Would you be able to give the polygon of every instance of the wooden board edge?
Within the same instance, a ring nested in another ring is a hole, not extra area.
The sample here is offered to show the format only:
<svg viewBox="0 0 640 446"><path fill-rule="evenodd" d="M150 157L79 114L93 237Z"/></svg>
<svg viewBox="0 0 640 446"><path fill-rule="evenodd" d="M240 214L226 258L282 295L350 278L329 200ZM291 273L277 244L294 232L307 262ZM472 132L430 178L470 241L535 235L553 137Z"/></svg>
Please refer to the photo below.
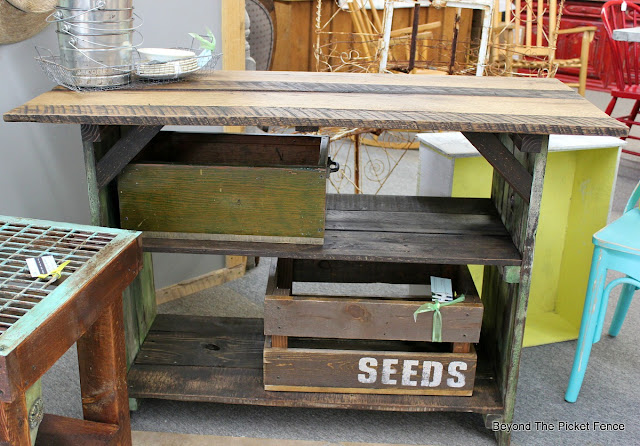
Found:
<svg viewBox="0 0 640 446"><path fill-rule="evenodd" d="M264 385L266 391L299 392L326 393L345 393L368 394L397 395L437 396L457 396L468 397L473 396L473 389L469 390L415 390L415 391L399 389L372 389L354 388L332 387L295 386L277 385Z"/></svg>
<svg viewBox="0 0 640 446"><path fill-rule="evenodd" d="M144 231L142 236L143 238L143 249L145 238L172 240L199 241L226 242L240 242L263 243L289 244L304 245L324 245L324 233L318 233L318 236L308 237L289 237L271 236L249 235L224 234L193 233Z"/></svg>

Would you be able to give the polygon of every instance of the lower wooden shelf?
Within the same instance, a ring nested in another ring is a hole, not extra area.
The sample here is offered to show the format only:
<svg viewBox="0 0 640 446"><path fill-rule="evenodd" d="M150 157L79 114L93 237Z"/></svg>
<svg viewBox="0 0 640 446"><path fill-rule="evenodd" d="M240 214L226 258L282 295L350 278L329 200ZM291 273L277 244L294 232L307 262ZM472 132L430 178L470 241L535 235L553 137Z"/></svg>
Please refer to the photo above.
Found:
<svg viewBox="0 0 640 446"><path fill-rule="evenodd" d="M263 320L250 318L224 318L162 314L157 317L128 374L129 397L272 406L423 412L446 411L473 412L485 414L502 414L504 407L491 365L478 354L478 367L473 395L469 397L400 395L350 394L288 392L267 392L263 386Z"/></svg>

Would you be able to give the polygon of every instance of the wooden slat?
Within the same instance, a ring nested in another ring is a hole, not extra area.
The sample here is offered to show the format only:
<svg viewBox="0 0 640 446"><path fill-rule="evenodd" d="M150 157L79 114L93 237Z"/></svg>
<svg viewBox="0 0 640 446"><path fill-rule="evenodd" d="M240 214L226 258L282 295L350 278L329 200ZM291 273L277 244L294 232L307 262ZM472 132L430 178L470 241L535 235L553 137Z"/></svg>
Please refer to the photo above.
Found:
<svg viewBox="0 0 640 446"><path fill-rule="evenodd" d="M112 181L155 135L161 130L162 126L136 126L121 138L117 142L98 162L96 168L96 172L98 187L102 188Z"/></svg>
<svg viewBox="0 0 640 446"><path fill-rule="evenodd" d="M347 296L343 297L291 295L278 287L268 291L265 300L265 335L351 339L377 339L384 340L431 341L433 317L432 312L421 315L414 321L413 313L423 303L430 300L430 296L417 297L411 300L396 298ZM478 342L483 311L482 305L466 265L453 268L441 267L439 271L431 266L431 272L441 277L451 278L455 292L465 295L465 302L442 308L442 342ZM307 266L319 272L317 267L335 270L345 266L343 273L353 278L347 282L359 283L363 282L384 283L383 277L390 277L388 272L375 279L372 274L381 270L374 262L363 262L356 268L351 267L349 262L326 262L294 261L294 268L299 270ZM407 284L427 284L429 279L422 280L423 272L417 271L417 276L405 278ZM280 272L273 269L270 274L280 277ZM307 272L307 278L314 277ZM371 265L368 271L365 265Z"/></svg>
<svg viewBox="0 0 640 446"><path fill-rule="evenodd" d="M528 203L531 195L532 179L532 175L516 160L512 154L500 141L497 136L490 134L472 133L464 132L465 136L484 157L505 179L522 198Z"/></svg>
<svg viewBox="0 0 640 446"><path fill-rule="evenodd" d="M93 446L113 446L120 445L120 439L121 433L117 425L93 422L50 414L45 414L44 418L39 427L36 439L36 446L68 446L72 445Z"/></svg>
<svg viewBox="0 0 640 446"><path fill-rule="evenodd" d="M134 164L127 167L119 177L120 219L122 228L150 231L182 232L212 234L228 234L252 236L297 237L322 238L325 216L324 212L326 173L322 168L294 168L145 164Z"/></svg>
<svg viewBox="0 0 640 446"><path fill-rule="evenodd" d="M130 396L137 398L157 398L188 401L201 401L274 406L331 408L420 412L451 411L486 413L502 413L502 401L497 391L491 368L479 358L474 392L471 397L420 396L402 395L354 395L323 393L313 394L293 392L269 392L264 390L262 374L262 355L253 355L254 365L235 367L233 363L228 363L226 367L203 367L177 363L164 365L154 364L135 364L131 369L128 376ZM252 351L262 350L264 343L262 320L239 318L216 318L197 316L158 315L152 329L152 333L172 331L199 336L201 331L212 333L237 333L238 337L250 337L255 344L244 343ZM198 350L191 356L196 357L203 349L195 342L189 345L174 345L181 351L166 352L167 356L178 357L185 354L187 347Z"/></svg>
<svg viewBox="0 0 640 446"><path fill-rule="evenodd" d="M486 78L460 77L453 81L431 76L385 76L339 73L279 73L217 72L194 81L159 87L143 87L112 92L97 92L80 95L60 90L51 91L5 114L5 120L95 124L146 125L180 124L209 125L333 126L398 129L528 133L533 134L594 134L626 136L627 127L608 116L554 79L530 79L502 78L497 81Z"/></svg>
<svg viewBox="0 0 640 446"><path fill-rule="evenodd" d="M368 224L362 215L355 229L342 224L340 228L325 230L324 245L308 245L230 240L216 240L209 237L178 238L169 234L145 234L143 243L146 250L153 251L208 253L230 253L249 255L335 260L424 263L519 265L520 256L503 224L493 217L497 214L489 199L430 198L426 197L395 197L355 195L327 195L327 209L363 209L362 213L373 212ZM429 227L429 219L440 212L451 213L451 219L460 222L456 230L452 229L447 218L433 217L443 224ZM464 224L464 216L469 216L471 221L485 221L483 225ZM403 214L415 212L424 212L413 219L404 219ZM383 218L390 223L381 228L380 212L389 213ZM394 231L392 223L396 217L407 225L397 225ZM333 226L331 219L334 213L329 211L327 226Z"/></svg>
<svg viewBox="0 0 640 446"><path fill-rule="evenodd" d="M353 340L348 340L348 350L337 347L319 348L300 346L285 348L278 348L271 345L270 339L267 335L264 354L264 382L266 390L279 391L322 392L356 394L433 395L453 395L461 397L468 397L472 395L474 383L477 359L475 351L465 353L406 351L405 342L388 342L378 350L369 350L367 346ZM443 368L439 379L434 375L432 363L436 363ZM389 375L384 379L384 364L387 360L392 365L385 368ZM368 359L366 369L361 368L363 358ZM412 372L414 376L406 376Z"/></svg>

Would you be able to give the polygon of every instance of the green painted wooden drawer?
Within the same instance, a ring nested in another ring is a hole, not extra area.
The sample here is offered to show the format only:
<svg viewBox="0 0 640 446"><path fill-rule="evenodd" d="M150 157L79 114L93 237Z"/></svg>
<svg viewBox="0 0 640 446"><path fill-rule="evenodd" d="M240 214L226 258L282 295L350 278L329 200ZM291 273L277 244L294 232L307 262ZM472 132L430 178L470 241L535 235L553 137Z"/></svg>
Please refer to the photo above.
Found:
<svg viewBox="0 0 640 446"><path fill-rule="evenodd" d="M160 237L247 241L318 244L324 243L326 181L328 174L328 138L317 136L281 135L213 134L160 132L118 177L121 228L149 231Z"/></svg>

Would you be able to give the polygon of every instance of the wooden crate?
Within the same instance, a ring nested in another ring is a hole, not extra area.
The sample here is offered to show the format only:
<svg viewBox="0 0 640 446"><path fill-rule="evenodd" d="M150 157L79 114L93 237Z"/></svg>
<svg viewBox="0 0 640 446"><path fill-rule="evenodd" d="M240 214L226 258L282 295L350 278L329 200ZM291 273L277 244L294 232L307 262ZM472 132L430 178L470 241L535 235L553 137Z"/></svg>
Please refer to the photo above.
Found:
<svg viewBox="0 0 640 446"><path fill-rule="evenodd" d="M318 392L472 396L477 357L473 344L479 340L483 308L467 267L463 265L436 265L291 259L280 259L272 262L265 300L264 330L266 335L264 353L264 384L266 390ZM433 312L420 314L415 322L413 312L427 300L427 296L379 297L365 297L350 295L307 295L294 291L295 282L349 283L428 284L430 275L452 278L454 291L465 294L465 301L441 308L442 320L442 342L432 342Z"/></svg>
<svg viewBox="0 0 640 446"><path fill-rule="evenodd" d="M477 355L472 344L469 352L457 353L451 352L451 344L392 341L370 341L290 338L288 348L274 347L272 336L266 336L264 352L264 389L272 391L391 394L472 396L477 362Z"/></svg>
<svg viewBox="0 0 640 446"><path fill-rule="evenodd" d="M328 145L328 137L289 135L203 134L194 133L160 132L119 176L118 181L121 227L129 229L150 231L154 237L193 239L192 233L205 234L213 240L230 241L256 241L311 244L322 244L324 235Z"/></svg>
<svg viewBox="0 0 640 446"><path fill-rule="evenodd" d="M465 294L465 301L441 308L442 322L442 342L475 343L479 341L483 312L483 306L466 265L396 264L392 263L290 259L280 259L272 263L265 300L265 335L319 338L367 339L414 341L432 341L433 312L423 313L414 321L413 312L427 300L426 296L389 297L327 296L292 295L292 282L353 283L428 284L431 276L452 278L454 292Z"/></svg>

